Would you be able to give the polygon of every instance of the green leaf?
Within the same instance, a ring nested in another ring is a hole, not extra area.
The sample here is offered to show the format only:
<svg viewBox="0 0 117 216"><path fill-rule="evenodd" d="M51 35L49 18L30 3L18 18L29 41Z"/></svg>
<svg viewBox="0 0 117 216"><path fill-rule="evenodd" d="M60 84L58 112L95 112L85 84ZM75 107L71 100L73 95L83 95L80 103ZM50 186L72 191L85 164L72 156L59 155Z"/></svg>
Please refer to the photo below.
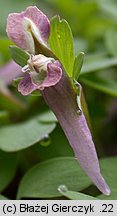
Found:
<svg viewBox="0 0 117 216"><path fill-rule="evenodd" d="M17 88L19 83L23 78L24 77L18 77L14 79L13 78L12 85L13 87Z"/></svg>
<svg viewBox="0 0 117 216"><path fill-rule="evenodd" d="M95 46L97 41L96 42L96 38L98 40L103 38L104 36L104 32L108 31L109 28L113 27L113 23L112 20L107 17L101 16L94 16L93 19L90 20L88 24L88 26L86 26L85 33L86 37L89 38L89 46L93 47L96 50L104 50L104 48L103 41L100 41L97 46Z"/></svg>
<svg viewBox="0 0 117 216"><path fill-rule="evenodd" d="M116 57L117 55L117 30L114 29L109 31L105 34L105 42L108 50L110 54L111 54Z"/></svg>
<svg viewBox="0 0 117 216"><path fill-rule="evenodd" d="M80 167L77 161L72 157L58 157L60 158L55 158L38 164L29 170L25 175L21 181L19 188L17 197L18 199L23 197L42 198L46 198L57 197L61 196L60 192L58 190L59 185L61 185L65 184L70 190L74 190L76 191L81 190L89 186L91 183L90 179L89 179Z"/></svg>
<svg viewBox="0 0 117 216"><path fill-rule="evenodd" d="M37 144L33 146L32 146L31 150L32 149L34 153L41 161L46 160L57 157L70 156L72 156L73 158L74 154L73 151L69 144L67 138L66 140L65 134L64 134L62 129L58 123L56 128L52 133L50 139L51 137L51 145L47 146L49 147L43 148L40 144L40 143Z"/></svg>
<svg viewBox="0 0 117 216"><path fill-rule="evenodd" d="M8 124L9 120L9 113L6 111L0 111L0 125L7 124Z"/></svg>
<svg viewBox="0 0 117 216"><path fill-rule="evenodd" d="M8 200L8 198L4 197L6 196L0 195L0 200Z"/></svg>
<svg viewBox="0 0 117 216"><path fill-rule="evenodd" d="M71 30L66 20L62 19L61 21L59 16L54 16L56 17L52 18L50 23L51 25L51 31L49 39L50 48L51 48L53 52L59 60L60 60L69 76L71 77L72 75L74 59L74 54L73 39Z"/></svg>
<svg viewBox="0 0 117 216"><path fill-rule="evenodd" d="M85 74L100 70L108 68L113 66L117 66L117 58L102 58L104 59L94 60L96 61L86 62L84 63L81 71L80 76L83 76Z"/></svg>
<svg viewBox="0 0 117 216"><path fill-rule="evenodd" d="M81 78L81 82L93 88L103 92L111 95L116 97L117 95L117 82L116 82L112 80L108 80L104 78L97 76L93 74L94 75L90 75L84 76Z"/></svg>
<svg viewBox="0 0 117 216"><path fill-rule="evenodd" d="M52 4L52 9L54 6L54 8L66 17L67 17L68 22L70 22L71 27L74 33L74 35L81 35L82 37L85 36L85 32L88 27L90 27L89 22L90 20L94 18L94 14L96 16L99 10L95 1L90 0L70 0L66 2L65 0L45 0L50 4L48 5ZM99 15L98 18L99 20Z"/></svg>
<svg viewBox="0 0 117 216"><path fill-rule="evenodd" d="M0 108L7 110L11 112L15 113L20 110L26 110L26 104L14 96L11 92L7 87L4 82L0 79Z"/></svg>
<svg viewBox="0 0 117 216"><path fill-rule="evenodd" d="M29 95L36 97L38 97L42 96L41 92L38 90L36 90L34 91Z"/></svg>
<svg viewBox="0 0 117 216"><path fill-rule="evenodd" d="M102 172L105 177L105 178L107 182L110 187L111 191L111 195L107 196L103 195L98 196L99 200L100 199L108 200L106 199L113 200L117 200L117 174L116 170L117 164L117 157L112 157L103 159L100 160L101 168Z"/></svg>
<svg viewBox="0 0 117 216"><path fill-rule="evenodd" d="M11 154L0 151L0 191L3 191L9 184L12 180L16 172L17 164L17 159L16 154L10 153ZM8 137L7 138L8 140Z"/></svg>
<svg viewBox="0 0 117 216"><path fill-rule="evenodd" d="M99 0L96 1L98 2L100 6L102 11L106 12L107 14L108 15L113 18L117 19L117 4L116 3L111 1L111 2L108 1L107 3L107 0L103 2L102 0L99 1Z"/></svg>
<svg viewBox="0 0 117 216"><path fill-rule="evenodd" d="M9 115L7 111L0 111L0 120L8 117L8 115Z"/></svg>
<svg viewBox="0 0 117 216"><path fill-rule="evenodd" d="M93 52L88 54L88 55L85 56L85 63L89 62L88 63L95 61L93 62L99 61L103 59L107 58L108 54L108 52L103 50L104 51L101 50L99 51Z"/></svg>
<svg viewBox="0 0 117 216"><path fill-rule="evenodd" d="M20 48L16 46L13 45L9 47L10 49L11 56L14 61L22 67L25 67L23 66L27 65L27 60L29 59L29 55L24 51Z"/></svg>
<svg viewBox="0 0 117 216"><path fill-rule="evenodd" d="M69 190L68 189L65 185L60 185L58 189L61 194L62 195L70 199L71 200L96 200L96 198L82 193Z"/></svg>
<svg viewBox="0 0 117 216"><path fill-rule="evenodd" d="M0 36L0 57L2 58L2 62L4 66L4 63L8 62L10 59L9 47L12 43L11 40L7 39L9 38L3 37L1 38ZM1 6L0 9L1 11ZM0 23L1 25L1 21Z"/></svg>
<svg viewBox="0 0 117 216"><path fill-rule="evenodd" d="M87 52L88 48L88 41L84 40L86 39L81 38L77 37L79 38L75 37L74 40L74 46L75 54L78 55L80 51L81 52L85 52L83 53Z"/></svg>
<svg viewBox="0 0 117 216"><path fill-rule="evenodd" d="M47 124L39 122L39 116L36 116L36 117L32 119L22 123L17 124L4 127L3 126L0 130L0 149L10 152L17 151L27 148L33 145L41 140L47 135L53 131L55 127L55 123L49 123Z"/></svg>
<svg viewBox="0 0 117 216"><path fill-rule="evenodd" d="M79 80L78 79L83 63L84 59L84 54L82 51L80 54L75 57L74 65L73 70L73 76L72 74L73 79Z"/></svg>
<svg viewBox="0 0 117 216"><path fill-rule="evenodd" d="M47 122L45 123L50 122L57 122L56 116L55 116L53 112L49 110L50 111L47 111L41 114L39 117L40 122Z"/></svg>

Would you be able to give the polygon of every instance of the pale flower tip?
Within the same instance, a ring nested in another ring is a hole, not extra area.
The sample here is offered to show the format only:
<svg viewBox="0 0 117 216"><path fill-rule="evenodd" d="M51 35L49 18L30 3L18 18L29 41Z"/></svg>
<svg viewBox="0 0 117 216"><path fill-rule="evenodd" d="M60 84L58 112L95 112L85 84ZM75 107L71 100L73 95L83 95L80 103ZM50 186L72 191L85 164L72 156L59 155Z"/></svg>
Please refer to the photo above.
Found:
<svg viewBox="0 0 117 216"><path fill-rule="evenodd" d="M94 182L98 189L105 195L109 196L111 193L111 191L105 180L102 176L101 174L101 177L99 173L98 176L95 180Z"/></svg>
<svg viewBox="0 0 117 216"><path fill-rule="evenodd" d="M111 191L107 184L105 186L105 191L103 193L108 196L111 194Z"/></svg>

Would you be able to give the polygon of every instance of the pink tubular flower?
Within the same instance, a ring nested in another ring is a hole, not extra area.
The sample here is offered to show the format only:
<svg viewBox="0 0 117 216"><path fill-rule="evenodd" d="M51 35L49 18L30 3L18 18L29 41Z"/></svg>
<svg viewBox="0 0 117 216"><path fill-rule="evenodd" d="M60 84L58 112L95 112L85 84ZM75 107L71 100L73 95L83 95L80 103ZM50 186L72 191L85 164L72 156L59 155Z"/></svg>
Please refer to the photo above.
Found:
<svg viewBox="0 0 117 216"><path fill-rule="evenodd" d="M74 151L75 155L79 162L81 166L99 189L103 194L110 195L110 190L100 172L99 164L95 148L90 131L87 124L85 117L83 113L78 114L78 106L76 101L76 97L77 97L70 79L65 72L60 62L54 58L53 59L54 55L48 47L47 43L50 31L50 26L48 18L36 7L28 7L25 12L19 13L13 13L8 16L7 25L7 31L8 35L14 42L17 45L21 48L27 51L31 54L26 66L21 69L24 74L24 78L19 83L18 89L23 95L27 95L36 89L40 90L46 102L55 114L70 144Z"/></svg>

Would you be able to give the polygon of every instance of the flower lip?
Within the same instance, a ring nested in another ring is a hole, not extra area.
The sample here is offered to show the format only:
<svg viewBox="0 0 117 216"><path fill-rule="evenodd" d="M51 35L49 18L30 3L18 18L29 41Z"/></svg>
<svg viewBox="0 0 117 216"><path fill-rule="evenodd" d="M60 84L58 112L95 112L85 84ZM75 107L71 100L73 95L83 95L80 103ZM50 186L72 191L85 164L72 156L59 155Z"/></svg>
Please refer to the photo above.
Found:
<svg viewBox="0 0 117 216"><path fill-rule="evenodd" d="M47 64L50 63L54 63L55 61L55 59L51 58L49 58L41 54L37 55L33 56L35 55L31 55L29 60L27 62L29 66L30 70L34 70L38 73L42 70L47 71Z"/></svg>
<svg viewBox="0 0 117 216"><path fill-rule="evenodd" d="M43 55L39 54L40 55L31 55L29 60L27 61L27 65L25 65L22 69L23 74L24 72L24 79L20 81L18 88L18 92L19 90L23 95L27 95L31 93L33 91L37 89L42 90L40 91L44 90L44 88L56 85L60 80L62 76L62 68L60 63L54 59L53 58L49 58Z"/></svg>
<svg viewBox="0 0 117 216"><path fill-rule="evenodd" d="M42 71L47 72L47 67L48 63L54 63L55 61L55 59L53 58L49 58L41 54L37 55L30 55L30 57L28 61L27 60L27 65L26 65L22 68L22 72L24 73L28 72L28 73L32 74L32 77L34 73L38 73L38 74L42 72Z"/></svg>
<svg viewBox="0 0 117 216"><path fill-rule="evenodd" d="M42 90L46 87L48 87L56 84L60 79L62 75L62 70L60 66L59 68L55 60L56 59L46 57L46 56L39 54L41 55L31 56L32 57L28 60L28 64L30 69L29 75L30 73L31 79L33 84L37 85L40 90Z"/></svg>

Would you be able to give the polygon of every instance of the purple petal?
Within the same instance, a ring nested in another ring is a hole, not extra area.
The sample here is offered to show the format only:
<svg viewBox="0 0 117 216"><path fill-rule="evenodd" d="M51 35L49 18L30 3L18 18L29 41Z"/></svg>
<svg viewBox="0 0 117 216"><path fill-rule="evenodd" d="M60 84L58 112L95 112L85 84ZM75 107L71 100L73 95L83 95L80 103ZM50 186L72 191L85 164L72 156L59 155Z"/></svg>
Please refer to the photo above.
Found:
<svg viewBox="0 0 117 216"><path fill-rule="evenodd" d="M46 46L47 41L49 36L50 30L50 24L48 19L36 6L32 6L25 9L27 10L20 13L13 13L9 14L7 21L7 28L6 30L9 37L13 42L21 48L26 50L30 52L31 53L35 53L34 41L31 33L33 32L34 35L37 40L41 43Z"/></svg>
<svg viewBox="0 0 117 216"><path fill-rule="evenodd" d="M83 113L80 115L77 114L78 109L76 101L76 96L70 81L67 75L63 74L63 75L60 81L57 85L44 90L42 93L46 102L53 111L58 119L59 122L63 129L66 136L69 141L70 144L74 151L75 155L79 162L81 166L99 189L104 194L108 195L110 194L110 190L100 172L99 164L94 144L92 138L91 134L87 125L85 117Z"/></svg>
<svg viewBox="0 0 117 216"><path fill-rule="evenodd" d="M39 86L38 84L38 89L42 90L46 87L48 87L56 85L60 80L62 76L62 69L60 68L60 64L58 67L58 61L54 62L56 63L48 63L47 68L47 72L48 70L47 76L44 80Z"/></svg>
<svg viewBox="0 0 117 216"><path fill-rule="evenodd" d="M0 77L4 82L7 86L8 85L12 82L13 79L21 75L21 67L14 62L15 61L11 61L5 65L1 68L0 69Z"/></svg>
<svg viewBox="0 0 117 216"><path fill-rule="evenodd" d="M24 78L22 79L18 85L18 91L22 93L21 94L25 96L30 94L32 92L37 89L37 86L32 83L31 79L29 74L25 74Z"/></svg>

